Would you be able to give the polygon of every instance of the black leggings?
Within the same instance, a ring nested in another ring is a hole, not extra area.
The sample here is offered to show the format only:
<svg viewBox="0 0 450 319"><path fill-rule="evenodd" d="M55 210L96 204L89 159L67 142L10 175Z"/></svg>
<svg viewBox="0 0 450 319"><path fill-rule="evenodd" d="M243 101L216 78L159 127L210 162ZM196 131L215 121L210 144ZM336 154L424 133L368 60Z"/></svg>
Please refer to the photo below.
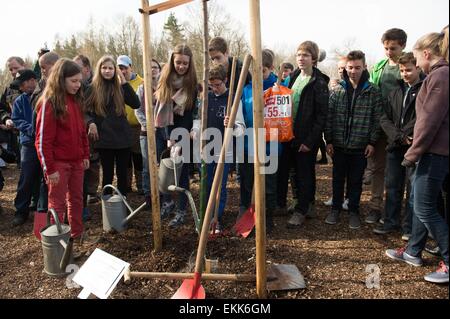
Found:
<svg viewBox="0 0 450 319"><path fill-rule="evenodd" d="M127 180L128 166L130 158L130 154L131 150L129 147L125 149L99 149L100 158L102 167L103 176L102 183L102 188L106 185L112 184L114 175L114 166L116 166L117 183L119 191L125 196L127 195ZM110 194L112 190L107 190L105 194Z"/></svg>

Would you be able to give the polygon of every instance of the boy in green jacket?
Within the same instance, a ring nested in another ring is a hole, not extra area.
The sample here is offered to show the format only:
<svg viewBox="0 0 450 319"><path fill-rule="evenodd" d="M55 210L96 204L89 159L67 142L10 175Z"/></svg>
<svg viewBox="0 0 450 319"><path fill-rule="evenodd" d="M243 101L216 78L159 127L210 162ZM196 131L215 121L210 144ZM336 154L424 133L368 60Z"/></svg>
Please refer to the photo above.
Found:
<svg viewBox="0 0 450 319"><path fill-rule="evenodd" d="M381 41L385 50L386 58L375 65L370 75L370 82L379 88L383 97L385 104L390 93L399 87L399 82L401 78L398 64L398 60L406 46L407 38L407 34L401 29L394 28L386 31L383 35ZM369 214L365 220L366 223L372 224L377 223L380 219L383 207L384 184L386 161L386 155L387 138L382 131L380 138L375 146L375 152L373 157L368 160L368 166L364 177L365 184L371 184L371 199L369 203L370 210Z"/></svg>

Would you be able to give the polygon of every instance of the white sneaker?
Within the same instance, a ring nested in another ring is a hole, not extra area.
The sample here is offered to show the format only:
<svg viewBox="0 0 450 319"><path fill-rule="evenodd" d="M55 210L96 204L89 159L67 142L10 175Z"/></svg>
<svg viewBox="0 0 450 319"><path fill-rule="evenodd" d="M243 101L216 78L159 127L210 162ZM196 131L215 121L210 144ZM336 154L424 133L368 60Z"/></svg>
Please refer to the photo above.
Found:
<svg viewBox="0 0 450 319"><path fill-rule="evenodd" d="M349 210L348 206L349 202L349 199L345 199L342 205L343 210L347 211Z"/></svg>
<svg viewBox="0 0 450 319"><path fill-rule="evenodd" d="M332 206L333 202L333 198L331 197L330 199L322 203L326 206Z"/></svg>

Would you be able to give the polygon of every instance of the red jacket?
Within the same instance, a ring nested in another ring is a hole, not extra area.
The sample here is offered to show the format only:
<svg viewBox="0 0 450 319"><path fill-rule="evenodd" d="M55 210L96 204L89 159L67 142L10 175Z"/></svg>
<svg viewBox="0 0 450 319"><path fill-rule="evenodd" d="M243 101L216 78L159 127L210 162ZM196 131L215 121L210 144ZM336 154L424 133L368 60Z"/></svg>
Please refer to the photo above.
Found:
<svg viewBox="0 0 450 319"><path fill-rule="evenodd" d="M80 105L78 105L72 96L67 95L66 100L68 112L66 118L61 120L57 120L54 115L53 108L50 102L37 106L39 110L37 116L35 145L37 150L38 156L45 174L50 175L56 172L55 167L55 162L59 161L66 162L80 162L85 159L89 159L89 145L83 116Z"/></svg>

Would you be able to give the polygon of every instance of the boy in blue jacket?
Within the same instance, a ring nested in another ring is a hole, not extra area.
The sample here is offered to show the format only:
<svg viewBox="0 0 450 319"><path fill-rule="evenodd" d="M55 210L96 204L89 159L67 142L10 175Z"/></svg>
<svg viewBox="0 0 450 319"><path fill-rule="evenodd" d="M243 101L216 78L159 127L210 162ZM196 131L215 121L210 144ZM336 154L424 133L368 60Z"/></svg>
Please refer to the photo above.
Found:
<svg viewBox="0 0 450 319"><path fill-rule="evenodd" d="M239 163L240 179L240 214L244 213L251 205L254 179L254 149L253 140L245 135L244 146L244 159ZM265 174L266 208L266 229L267 233L271 232L274 226L272 213L276 209L277 203L277 173ZM263 89L266 90L274 86L277 81L276 75L272 72L274 68L273 64L274 60L274 53L270 50L266 49L262 51L263 61ZM243 107L243 112L246 128L253 129L253 105L252 82L244 87L242 99ZM276 142L268 142L266 148L266 155L272 158L278 158L278 154L271 154L270 150L276 149L279 153L280 143ZM276 143L276 145L269 145L272 143Z"/></svg>
<svg viewBox="0 0 450 319"><path fill-rule="evenodd" d="M32 193L40 188L36 183L40 184L42 171L34 144L35 138L32 120L33 118L33 108L31 102L31 96L37 85L37 76L32 70L26 69L19 72L13 84L17 86L22 93L14 102L12 113L12 120L16 129L20 132L21 156L21 172L17 188L17 194L14 203L16 211L15 216L12 223L14 227L24 224L28 217L30 209L30 205L32 197L38 198L38 194Z"/></svg>

